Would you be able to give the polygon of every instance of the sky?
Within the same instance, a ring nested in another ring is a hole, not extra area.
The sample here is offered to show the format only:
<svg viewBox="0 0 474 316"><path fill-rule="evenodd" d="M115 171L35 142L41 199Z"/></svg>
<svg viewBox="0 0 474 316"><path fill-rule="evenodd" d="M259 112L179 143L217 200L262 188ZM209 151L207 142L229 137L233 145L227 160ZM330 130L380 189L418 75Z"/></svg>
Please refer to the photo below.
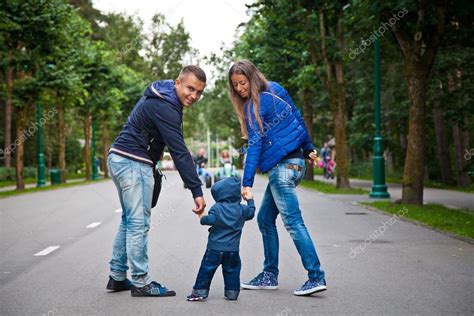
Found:
<svg viewBox="0 0 474 316"><path fill-rule="evenodd" d="M212 52L218 53L223 42L227 48L234 41L237 27L241 22L247 22L249 18L245 4L254 2L254 0L158 0L151 1L138 0L93 0L94 7L104 12L124 12L128 15L137 15L145 22L144 29L147 34L149 30L152 16L158 11L164 14L167 22L174 26L176 25L183 19L186 31L190 34L192 42L192 47L199 50L201 56L209 55ZM212 70L204 66L202 66L206 72Z"/></svg>

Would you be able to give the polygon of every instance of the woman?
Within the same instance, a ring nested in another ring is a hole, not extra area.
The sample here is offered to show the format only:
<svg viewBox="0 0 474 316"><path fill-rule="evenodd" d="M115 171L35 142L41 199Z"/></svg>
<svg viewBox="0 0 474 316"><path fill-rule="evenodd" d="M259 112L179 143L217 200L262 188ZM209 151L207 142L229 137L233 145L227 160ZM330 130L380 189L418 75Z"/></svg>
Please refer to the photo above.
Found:
<svg viewBox="0 0 474 316"><path fill-rule="evenodd" d="M317 160L316 151L299 112L285 89L277 83L268 81L252 62L245 60L239 60L230 68L228 76L228 90L232 104L241 124L241 130L244 138L248 140L248 149L242 184L242 195L245 200L250 195L257 167L263 172L268 172L269 180L258 215L258 224L263 240L265 261L262 272L249 282L240 284L243 289L278 289L278 259L279 243L276 225L276 217L280 214L285 227L290 234L300 255L304 267L308 272L308 280L298 289L294 291L294 295L308 295L326 290L325 274L321 268L318 256L310 236L304 224L295 189L306 172L304 158Z"/></svg>

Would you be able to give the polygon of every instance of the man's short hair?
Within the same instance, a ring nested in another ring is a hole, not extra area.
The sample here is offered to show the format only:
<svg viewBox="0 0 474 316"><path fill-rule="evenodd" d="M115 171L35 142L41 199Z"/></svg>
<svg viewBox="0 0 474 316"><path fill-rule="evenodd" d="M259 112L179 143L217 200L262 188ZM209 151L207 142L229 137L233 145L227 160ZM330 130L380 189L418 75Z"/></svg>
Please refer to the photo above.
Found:
<svg viewBox="0 0 474 316"><path fill-rule="evenodd" d="M206 75L204 71L198 66L193 65L190 65L183 67L178 77L179 78L181 78L186 75L190 73L194 74L198 80L203 81L201 82L206 83Z"/></svg>

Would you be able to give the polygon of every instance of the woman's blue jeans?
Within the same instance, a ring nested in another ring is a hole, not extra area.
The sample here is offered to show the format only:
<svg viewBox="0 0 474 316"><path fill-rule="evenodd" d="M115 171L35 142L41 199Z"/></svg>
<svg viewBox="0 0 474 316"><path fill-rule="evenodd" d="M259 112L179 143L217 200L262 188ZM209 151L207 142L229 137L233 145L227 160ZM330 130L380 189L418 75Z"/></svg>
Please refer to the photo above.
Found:
<svg viewBox="0 0 474 316"><path fill-rule="evenodd" d="M305 174L305 164L304 159L296 158L283 160L269 171L269 183L266 189L257 219L259 228L262 235L264 248L264 271L270 272L278 276L279 239L276 224L276 217L280 214L285 227L290 234L300 256L304 267L308 272L308 277L313 279L315 278L320 280L324 278L324 272L320 267L320 262L311 238L304 223L298 201L295 189ZM295 165L301 167L297 171Z"/></svg>
<svg viewBox="0 0 474 316"><path fill-rule="evenodd" d="M113 250L112 257L110 261L110 276L118 281L125 280L128 268L127 259L131 267L132 284L137 287L142 287L151 282L148 273L148 257L147 253L148 235L150 224L152 194L154 185L153 170L151 166L143 163L137 162L112 153L108 157L108 166L110 173L119 195L122 211L121 221L113 245Z"/></svg>

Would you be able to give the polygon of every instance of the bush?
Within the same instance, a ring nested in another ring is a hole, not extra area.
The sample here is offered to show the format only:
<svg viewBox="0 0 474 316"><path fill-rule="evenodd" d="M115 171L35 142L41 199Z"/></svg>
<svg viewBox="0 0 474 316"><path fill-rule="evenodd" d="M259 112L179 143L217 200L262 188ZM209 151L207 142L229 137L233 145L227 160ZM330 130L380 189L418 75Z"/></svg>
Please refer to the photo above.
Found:
<svg viewBox="0 0 474 316"><path fill-rule="evenodd" d="M10 168L0 167L0 182L7 181L16 181L16 175L15 168L11 167ZM35 167L24 167L24 177L25 179L30 178L36 178L37 174L37 168Z"/></svg>
<svg viewBox="0 0 474 316"><path fill-rule="evenodd" d="M14 181L16 180L15 173L15 168L10 168L0 167L0 181Z"/></svg>

